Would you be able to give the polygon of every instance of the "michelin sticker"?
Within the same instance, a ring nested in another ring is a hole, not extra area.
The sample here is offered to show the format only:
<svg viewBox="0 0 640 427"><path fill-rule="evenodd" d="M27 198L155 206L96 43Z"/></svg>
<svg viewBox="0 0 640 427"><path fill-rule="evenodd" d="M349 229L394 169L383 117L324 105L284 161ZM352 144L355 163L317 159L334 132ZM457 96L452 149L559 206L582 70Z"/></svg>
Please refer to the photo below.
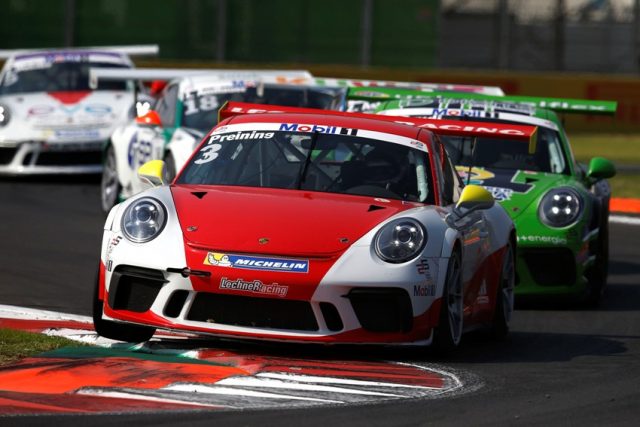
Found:
<svg viewBox="0 0 640 427"><path fill-rule="evenodd" d="M213 252L209 252L203 262L206 265L229 268L236 268L252 270L273 271L297 273L308 273L309 269L309 261L297 259L272 258L249 256L234 254L219 253Z"/></svg>

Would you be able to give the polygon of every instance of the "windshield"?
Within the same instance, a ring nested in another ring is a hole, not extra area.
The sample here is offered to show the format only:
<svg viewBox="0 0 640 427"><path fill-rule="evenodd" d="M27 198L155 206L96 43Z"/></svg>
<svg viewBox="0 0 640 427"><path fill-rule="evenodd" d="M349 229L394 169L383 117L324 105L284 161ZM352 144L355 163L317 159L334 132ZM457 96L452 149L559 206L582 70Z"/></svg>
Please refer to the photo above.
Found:
<svg viewBox="0 0 640 427"><path fill-rule="evenodd" d="M502 169L523 170L566 174L570 173L557 132L543 127L538 127L536 148L533 154L529 154L529 144L525 142L501 139L479 138L475 146L475 152L472 156L472 138L440 136L453 163L459 166L474 166L492 169Z"/></svg>
<svg viewBox="0 0 640 427"><path fill-rule="evenodd" d="M89 91L89 68L111 68L115 67L122 68L130 68L125 65L108 62L90 62L86 61L66 62L46 62L42 61L36 68L18 69L13 68L8 70L0 83L0 94L6 95L22 93L68 91ZM100 81L96 90L104 90L123 91L128 89L128 83L120 81Z"/></svg>
<svg viewBox="0 0 640 427"><path fill-rule="evenodd" d="M242 186L269 188L294 189L369 196L432 203L433 194L428 179L430 175L427 152L396 143L354 136L359 130L333 127L324 127L335 130L337 134L301 132L296 130L312 127L304 125L271 124L251 125L224 126L212 134L190 161L176 182L180 184L196 184ZM277 130L278 126L293 129L292 131ZM235 132L229 132L232 128L243 129Z"/></svg>
<svg viewBox="0 0 640 427"><path fill-rule="evenodd" d="M266 85L262 88L249 87L239 91L223 93L215 93L199 94L195 92L187 93L184 97L183 126L203 131L208 131L217 124L217 111L227 101L233 101L264 104L323 109L340 109L342 102L344 89L311 88L302 86L270 86Z"/></svg>

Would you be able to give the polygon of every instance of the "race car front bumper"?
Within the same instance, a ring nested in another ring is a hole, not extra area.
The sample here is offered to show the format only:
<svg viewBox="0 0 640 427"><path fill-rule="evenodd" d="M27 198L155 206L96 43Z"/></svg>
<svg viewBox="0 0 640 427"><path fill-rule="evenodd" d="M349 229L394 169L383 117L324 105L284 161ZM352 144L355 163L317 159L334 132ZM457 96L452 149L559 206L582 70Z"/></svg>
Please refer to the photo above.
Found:
<svg viewBox="0 0 640 427"><path fill-rule="evenodd" d="M441 298L425 296L413 297L414 284L391 283L384 285L365 283L334 284L324 287L309 300L289 299L276 296L268 297L194 290L192 279L177 271L160 270L128 265L117 265L111 274L102 275L110 281L104 293L104 314L106 319L146 325L168 330L228 337L277 341L366 344L400 344L425 345L430 343L432 330L437 324ZM427 310L417 315L416 299L423 305L429 301ZM218 282L220 278L200 277L199 280Z"/></svg>
<svg viewBox="0 0 640 427"><path fill-rule="evenodd" d="M105 141L98 140L96 141L85 141L63 142L53 144L40 141L25 141L12 144L6 144L0 145L0 175L76 174L87 174L100 173L102 169L102 152Z"/></svg>

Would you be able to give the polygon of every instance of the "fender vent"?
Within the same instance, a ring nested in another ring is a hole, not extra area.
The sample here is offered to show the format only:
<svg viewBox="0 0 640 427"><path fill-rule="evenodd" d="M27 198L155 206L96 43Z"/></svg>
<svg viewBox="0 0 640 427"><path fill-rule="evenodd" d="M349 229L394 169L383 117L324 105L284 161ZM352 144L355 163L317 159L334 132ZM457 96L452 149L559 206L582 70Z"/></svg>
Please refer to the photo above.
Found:
<svg viewBox="0 0 640 427"><path fill-rule="evenodd" d="M201 192L192 192L192 195L196 196L199 199L201 199L208 193L203 191Z"/></svg>

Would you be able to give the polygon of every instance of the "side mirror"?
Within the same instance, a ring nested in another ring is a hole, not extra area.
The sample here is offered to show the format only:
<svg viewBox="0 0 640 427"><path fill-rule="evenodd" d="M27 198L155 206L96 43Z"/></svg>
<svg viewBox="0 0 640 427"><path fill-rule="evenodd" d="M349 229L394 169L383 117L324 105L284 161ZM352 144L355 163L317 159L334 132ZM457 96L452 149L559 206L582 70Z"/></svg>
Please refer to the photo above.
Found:
<svg viewBox="0 0 640 427"><path fill-rule="evenodd" d="M160 117L157 112L153 110L149 110L143 115L136 117L136 122L138 125L149 126L162 126L162 123Z"/></svg>
<svg viewBox="0 0 640 427"><path fill-rule="evenodd" d="M604 158L600 157L595 157L590 160L587 176L592 179L597 180L606 179L615 176L616 172L615 165L610 161Z"/></svg>
<svg viewBox="0 0 640 427"><path fill-rule="evenodd" d="M138 177L143 181L148 183L152 186L155 187L164 185L163 177L165 176L165 165L164 161L160 160L152 160L143 164L138 170Z"/></svg>
<svg viewBox="0 0 640 427"><path fill-rule="evenodd" d="M455 209L459 216L465 215L473 211L481 209L489 209L496 203L491 193L481 186L477 185L468 185L465 186L457 203Z"/></svg>

